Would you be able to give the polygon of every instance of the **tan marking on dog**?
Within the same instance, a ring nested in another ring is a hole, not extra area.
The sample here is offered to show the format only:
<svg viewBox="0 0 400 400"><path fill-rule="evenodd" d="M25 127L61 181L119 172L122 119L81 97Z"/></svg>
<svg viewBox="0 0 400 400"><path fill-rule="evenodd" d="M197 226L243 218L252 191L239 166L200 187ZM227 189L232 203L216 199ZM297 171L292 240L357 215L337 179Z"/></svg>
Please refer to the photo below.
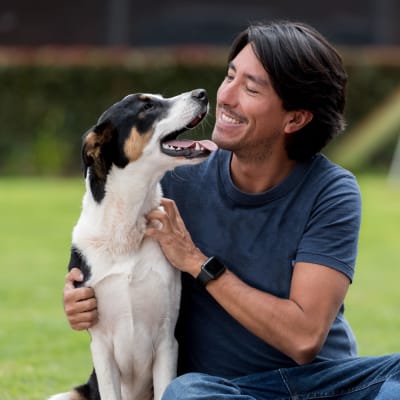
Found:
<svg viewBox="0 0 400 400"><path fill-rule="evenodd" d="M101 145L111 140L112 136L112 130L111 126L103 129L101 133L91 132L88 133L85 138L85 155L88 157L97 158L99 155L101 149Z"/></svg>
<svg viewBox="0 0 400 400"><path fill-rule="evenodd" d="M86 134L84 141L82 156L83 155L84 164L87 166L92 166L97 175L99 179L106 180L107 171L107 167L105 163L104 159L101 154L102 145L112 140L114 130L113 125L109 124L104 126L101 132L96 132L92 131Z"/></svg>
<svg viewBox="0 0 400 400"><path fill-rule="evenodd" d="M128 138L125 142L124 147L124 152L126 156L130 161L134 161L138 159L142 154L144 149L148 143L151 137L153 132L151 131L144 134L141 134L133 127Z"/></svg>
<svg viewBox="0 0 400 400"><path fill-rule="evenodd" d="M89 157L96 158L99 156L100 149L100 145L101 145L98 139L98 135L94 132L89 132L85 138L85 142L84 146L85 156Z"/></svg>

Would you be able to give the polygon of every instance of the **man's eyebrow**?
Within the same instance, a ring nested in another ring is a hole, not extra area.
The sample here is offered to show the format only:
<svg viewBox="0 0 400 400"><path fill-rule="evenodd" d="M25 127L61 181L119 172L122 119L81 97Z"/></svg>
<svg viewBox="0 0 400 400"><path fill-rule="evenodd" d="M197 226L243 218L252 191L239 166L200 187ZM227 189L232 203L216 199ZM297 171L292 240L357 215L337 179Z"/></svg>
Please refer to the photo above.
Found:
<svg viewBox="0 0 400 400"><path fill-rule="evenodd" d="M269 81L259 76L246 73L245 72L244 76L251 81L257 84L264 86L270 86L270 85ZM230 69L234 71L235 72L237 72L237 70L233 62L231 60L228 65L228 69Z"/></svg>

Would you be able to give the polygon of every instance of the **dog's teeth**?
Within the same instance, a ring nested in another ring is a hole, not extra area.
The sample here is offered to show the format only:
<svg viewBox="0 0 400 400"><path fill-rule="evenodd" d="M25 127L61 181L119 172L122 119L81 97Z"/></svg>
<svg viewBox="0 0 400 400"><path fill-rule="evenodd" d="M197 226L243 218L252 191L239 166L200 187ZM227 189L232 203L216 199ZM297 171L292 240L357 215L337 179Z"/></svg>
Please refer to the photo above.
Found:
<svg viewBox="0 0 400 400"><path fill-rule="evenodd" d="M166 149L176 151L180 151L185 149L182 147L176 147L167 143L163 143L163 148Z"/></svg>

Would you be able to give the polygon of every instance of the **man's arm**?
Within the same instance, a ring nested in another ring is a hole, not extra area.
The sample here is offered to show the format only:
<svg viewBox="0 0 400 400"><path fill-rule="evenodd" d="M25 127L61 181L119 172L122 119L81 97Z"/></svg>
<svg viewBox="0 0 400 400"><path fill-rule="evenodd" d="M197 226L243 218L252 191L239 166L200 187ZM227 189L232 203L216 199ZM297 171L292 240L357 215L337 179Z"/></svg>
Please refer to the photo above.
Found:
<svg viewBox="0 0 400 400"><path fill-rule="evenodd" d="M349 285L349 279L343 274L335 270L320 265L305 263L299 263L295 266L289 299L283 299L250 287L229 271L225 272L219 279L210 282L207 286L208 291L229 314L255 335L291 358L299 364L305 364L311 362L317 355L322 347L331 326L342 304Z"/></svg>
<svg viewBox="0 0 400 400"><path fill-rule="evenodd" d="M255 335L291 358L299 364L304 364L312 361L319 352L326 338L330 328L342 304L350 283L349 279L342 273L330 268L310 263L299 262L295 265L289 299L283 299L251 287L241 280L233 272L227 271L216 280L210 282L206 287L209 292L229 314ZM200 271L202 265L207 258L193 243L176 207L175 203L171 200L163 199L162 203L164 210L156 209L148 215L149 221L158 220L162 225L162 229L148 228L146 235L158 240L166 256L175 267L196 277Z"/></svg>
<svg viewBox="0 0 400 400"><path fill-rule="evenodd" d="M63 297L65 313L71 327L76 330L84 330L89 328L95 324L98 318L96 297L93 289L89 287L74 288L74 281L81 282L83 278L81 271L77 268L73 268L66 276L66 280Z"/></svg>

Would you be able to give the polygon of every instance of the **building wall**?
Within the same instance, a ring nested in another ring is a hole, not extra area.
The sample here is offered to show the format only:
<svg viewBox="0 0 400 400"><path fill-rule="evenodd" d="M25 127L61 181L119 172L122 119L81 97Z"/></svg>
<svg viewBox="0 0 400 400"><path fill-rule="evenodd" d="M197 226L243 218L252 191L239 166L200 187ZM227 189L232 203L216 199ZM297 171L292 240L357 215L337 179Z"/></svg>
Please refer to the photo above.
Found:
<svg viewBox="0 0 400 400"><path fill-rule="evenodd" d="M145 46L200 44L228 45L237 33L251 21L278 19L292 19L304 21L313 25L337 44L360 45L400 45L400 0L337 0L333 1L313 0L292 1L288 0L206 0L199 1L181 0L152 0L152 2L128 0L1 0L0 7L0 45L122 45Z"/></svg>

